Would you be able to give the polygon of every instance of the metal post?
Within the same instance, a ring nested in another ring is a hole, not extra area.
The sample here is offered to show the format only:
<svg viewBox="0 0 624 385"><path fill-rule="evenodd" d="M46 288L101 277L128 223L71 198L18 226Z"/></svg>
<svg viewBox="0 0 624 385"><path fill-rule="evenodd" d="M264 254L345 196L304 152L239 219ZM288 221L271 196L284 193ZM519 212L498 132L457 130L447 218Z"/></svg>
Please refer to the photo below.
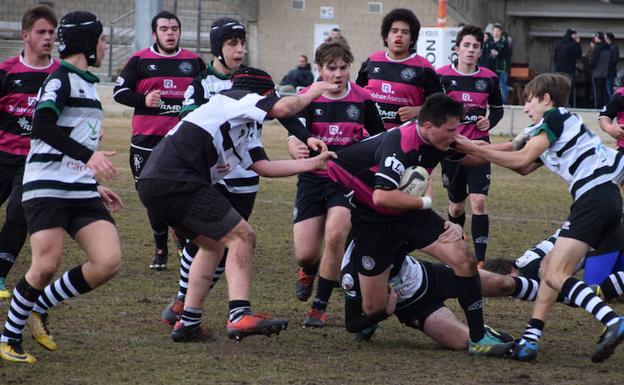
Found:
<svg viewBox="0 0 624 385"><path fill-rule="evenodd" d="M199 53L200 51L200 39L201 27L200 23L201 21L201 0L198 0L197 13L197 27L196 48L196 52Z"/></svg>
<svg viewBox="0 0 624 385"><path fill-rule="evenodd" d="M177 15L178 2L179 1L175 0L173 2L173 13Z"/></svg>
<svg viewBox="0 0 624 385"><path fill-rule="evenodd" d="M112 24L110 25L109 40L109 52L108 69L108 73L109 81L113 81L112 76L113 56L114 33L114 28Z"/></svg>
<svg viewBox="0 0 624 385"><path fill-rule="evenodd" d="M510 126L510 130L509 135L510 137L514 137L514 125L515 109L512 105L511 107Z"/></svg>

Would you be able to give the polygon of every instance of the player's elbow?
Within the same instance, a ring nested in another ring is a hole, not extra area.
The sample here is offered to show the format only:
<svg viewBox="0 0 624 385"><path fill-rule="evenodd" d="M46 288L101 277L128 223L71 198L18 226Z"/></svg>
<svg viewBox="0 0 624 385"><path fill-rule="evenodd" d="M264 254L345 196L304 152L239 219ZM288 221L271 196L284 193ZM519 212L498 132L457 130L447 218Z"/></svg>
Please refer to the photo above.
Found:
<svg viewBox="0 0 624 385"><path fill-rule="evenodd" d="M269 112L269 116L279 119L289 117L293 115L293 111L287 104L278 102L273 106Z"/></svg>

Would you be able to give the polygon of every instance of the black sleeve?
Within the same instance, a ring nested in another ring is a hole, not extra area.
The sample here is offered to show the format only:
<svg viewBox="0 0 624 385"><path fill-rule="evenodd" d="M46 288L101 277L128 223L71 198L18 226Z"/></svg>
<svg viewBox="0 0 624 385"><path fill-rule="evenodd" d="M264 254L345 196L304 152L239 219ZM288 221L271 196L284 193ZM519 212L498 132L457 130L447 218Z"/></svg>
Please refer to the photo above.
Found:
<svg viewBox="0 0 624 385"><path fill-rule="evenodd" d="M197 60L198 62L198 74L202 73L207 68L205 63L203 59L200 57L199 56Z"/></svg>
<svg viewBox="0 0 624 385"><path fill-rule="evenodd" d="M0 70L0 97L2 97L6 95L6 87L5 83L6 75L7 71L3 70Z"/></svg>
<svg viewBox="0 0 624 385"><path fill-rule="evenodd" d="M365 110L365 127L369 134L372 136L385 131L382 119L379 115L379 111L372 100L365 100L364 104Z"/></svg>
<svg viewBox="0 0 624 385"><path fill-rule="evenodd" d="M345 325L347 332L353 333L361 331L388 318L383 312L373 317L369 317L363 313L360 298L353 298L345 297Z"/></svg>
<svg viewBox="0 0 624 385"><path fill-rule="evenodd" d="M43 108L37 110L34 115L33 119L32 138L40 139L57 150L70 157L81 161L86 164L92 155L93 151L73 139L62 129L56 124L58 117L54 110L50 108Z"/></svg>
<svg viewBox="0 0 624 385"><path fill-rule="evenodd" d="M363 87L365 87L368 83L368 73L367 66L368 68L369 59L368 59L363 62L358 74L357 78L355 82L358 86Z"/></svg>
<svg viewBox="0 0 624 385"><path fill-rule="evenodd" d="M611 98L607 104L600 112L599 117L608 117L612 120L617 118L617 114L624 111L624 96L619 93L615 93Z"/></svg>
<svg viewBox="0 0 624 385"><path fill-rule="evenodd" d="M138 70L139 56L132 56L116 80L113 95L115 101L122 104L132 107L146 107L145 102L145 94L133 92L139 79L139 72Z"/></svg>
<svg viewBox="0 0 624 385"><path fill-rule="evenodd" d="M309 132L299 119L295 116L284 118L277 119L282 125L284 127L288 130L289 134L295 136L304 143L307 143L307 140L310 136Z"/></svg>
<svg viewBox="0 0 624 385"><path fill-rule="evenodd" d="M575 43L573 46L572 50L573 56L575 59L576 60L580 59L582 56L582 51L581 44L579 43Z"/></svg>
<svg viewBox="0 0 624 385"><path fill-rule="evenodd" d="M490 129L496 126L497 123L502 119L504 112L503 103L499 85L499 81L497 77L492 78L493 83L491 92L488 99L489 111L488 119L490 123Z"/></svg>
<svg viewBox="0 0 624 385"><path fill-rule="evenodd" d="M425 98L433 93L442 92L442 88L439 76L433 69L429 68L425 68L424 71L423 86Z"/></svg>

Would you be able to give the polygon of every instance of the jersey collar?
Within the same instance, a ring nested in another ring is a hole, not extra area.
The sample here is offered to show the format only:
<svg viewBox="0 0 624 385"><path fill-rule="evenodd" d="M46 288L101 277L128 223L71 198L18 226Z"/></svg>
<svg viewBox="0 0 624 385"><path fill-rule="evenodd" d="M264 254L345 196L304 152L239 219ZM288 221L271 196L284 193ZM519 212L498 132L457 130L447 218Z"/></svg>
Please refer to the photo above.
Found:
<svg viewBox="0 0 624 385"><path fill-rule="evenodd" d="M23 65L31 69L40 70L44 70L49 68L54 64L54 60L51 56L49 57L50 61L46 66L42 67L33 66L27 63L24 58L24 52L22 51L19 56L19 62Z"/></svg>
<svg viewBox="0 0 624 385"><path fill-rule="evenodd" d="M231 77L216 70L212 64L212 62L210 62L206 65L208 73L213 75L220 79L221 80L227 80Z"/></svg>
<svg viewBox="0 0 624 385"><path fill-rule="evenodd" d="M100 81L100 80L97 76L92 73L88 71L84 71L69 63L64 60L61 61L61 66L63 66L72 72L76 73L78 75L86 81L92 83L96 83Z"/></svg>
<svg viewBox="0 0 624 385"><path fill-rule="evenodd" d="M156 47L157 47L157 43L154 43L150 48L150 49L153 53L162 57L173 57L177 55L181 52L181 48L178 47L177 51L175 53L171 54L163 54L158 51Z"/></svg>

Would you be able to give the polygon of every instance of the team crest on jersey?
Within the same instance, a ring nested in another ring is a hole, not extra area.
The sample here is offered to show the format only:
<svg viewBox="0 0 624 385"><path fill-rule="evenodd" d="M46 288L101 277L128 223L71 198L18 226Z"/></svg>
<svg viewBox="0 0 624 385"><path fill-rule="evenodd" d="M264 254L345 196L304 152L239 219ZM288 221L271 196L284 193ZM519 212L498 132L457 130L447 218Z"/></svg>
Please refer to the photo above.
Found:
<svg viewBox="0 0 624 385"><path fill-rule="evenodd" d="M485 80L481 79L477 79L475 83L475 88L479 91L483 91L487 88L487 84Z"/></svg>
<svg viewBox="0 0 624 385"><path fill-rule="evenodd" d="M179 67L180 71L184 74L189 74L191 73L193 69L193 65L190 62L184 61L180 63Z"/></svg>
<svg viewBox="0 0 624 385"><path fill-rule="evenodd" d="M412 68L409 67L405 68L400 72L400 76L402 80L408 81L412 80L416 75L416 71Z"/></svg>
<svg viewBox="0 0 624 385"><path fill-rule="evenodd" d="M360 109L356 106L357 105L351 104L347 106L346 110L346 114L349 119L354 120L358 120L360 116Z"/></svg>
<svg viewBox="0 0 624 385"><path fill-rule="evenodd" d="M58 79L51 79L46 85L45 89L43 90L47 93L48 92L53 92L60 89L61 87L61 81Z"/></svg>
<svg viewBox="0 0 624 385"><path fill-rule="evenodd" d="M122 76L118 76L118 77L115 83L116 86L122 86L125 81L125 80Z"/></svg>
<svg viewBox="0 0 624 385"><path fill-rule="evenodd" d="M369 271L374 269L375 265L375 261L372 257L365 255L362 258L361 262L364 269Z"/></svg>
<svg viewBox="0 0 624 385"><path fill-rule="evenodd" d="M347 273L342 278L342 280L341 285L342 289L347 291L352 289L354 285L354 280L351 274Z"/></svg>

